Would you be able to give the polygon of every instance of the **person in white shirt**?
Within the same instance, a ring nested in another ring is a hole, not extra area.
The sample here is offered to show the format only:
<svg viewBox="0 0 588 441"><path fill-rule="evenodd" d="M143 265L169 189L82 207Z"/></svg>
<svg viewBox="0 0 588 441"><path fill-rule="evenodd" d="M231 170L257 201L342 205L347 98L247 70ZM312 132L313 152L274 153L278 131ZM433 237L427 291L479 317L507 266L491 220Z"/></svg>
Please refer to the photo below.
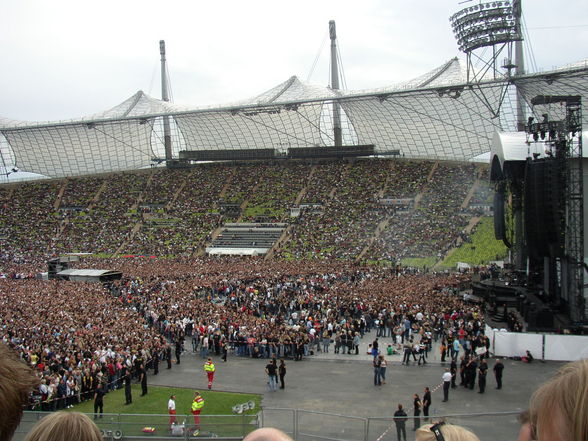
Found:
<svg viewBox="0 0 588 441"><path fill-rule="evenodd" d="M452 375L449 369L445 369L445 372L442 377L443 381L443 389L444 397L443 402L447 402L448 400L449 389L451 384L452 376Z"/></svg>
<svg viewBox="0 0 588 441"><path fill-rule="evenodd" d="M169 420L169 424L170 426L174 424L175 424L176 418L176 405L175 401L176 397L175 395L171 395L169 400L168 403L168 412L170 416Z"/></svg>

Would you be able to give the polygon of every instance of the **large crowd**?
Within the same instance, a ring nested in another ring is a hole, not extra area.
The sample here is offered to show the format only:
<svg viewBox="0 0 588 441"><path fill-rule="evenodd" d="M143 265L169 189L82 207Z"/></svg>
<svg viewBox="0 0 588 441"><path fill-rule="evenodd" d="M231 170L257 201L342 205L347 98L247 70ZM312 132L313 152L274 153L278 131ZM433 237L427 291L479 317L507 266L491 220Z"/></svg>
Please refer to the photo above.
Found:
<svg viewBox="0 0 588 441"><path fill-rule="evenodd" d="M382 261L397 261L409 257L441 257L455 244L474 213L467 209L468 201L478 202L487 198L487 192L476 192L467 199L477 176L483 173L477 166L426 161L380 160L334 161L319 163L294 162L228 165L212 164L181 170L158 169L19 184L0 188L0 244L4 261L71 252L89 252L102 255L126 254L177 257L184 258L201 254L217 228L227 221L243 221L284 222L290 225L289 234L273 255L278 259L330 259ZM241 208L238 218L224 216L221 203L235 204ZM388 199L411 200L405 208L384 203ZM289 210L301 206L300 216L292 217Z"/></svg>
<svg viewBox="0 0 588 441"><path fill-rule="evenodd" d="M463 328L474 337L482 327L483 317L478 307L464 304L454 292L467 276L456 274L409 274L376 267L364 267L343 263L268 262L261 259L229 259L149 260L120 258L106 260L86 259L83 264L94 267L107 265L124 272L125 278L111 285L13 278L0 279L1 339L19 352L21 358L34 367L42 382L36 396L44 409L58 409L87 398L99 382L113 388L120 387L126 374L136 375L143 370L157 370L159 362L171 362L171 357L179 359L184 350L198 351L203 358L213 352L219 354L225 351L234 356L263 358L273 356L300 359L316 351L333 349L352 350L364 333L372 329L385 333L445 336L449 338Z"/></svg>
<svg viewBox="0 0 588 441"><path fill-rule="evenodd" d="M370 261L445 252L468 220L462 208L477 171L472 165L441 165L430 161L373 161L231 165L210 165L184 170L159 169L22 184L0 188L0 334L40 376L38 399L46 409L62 408L87 397L99 382L118 388L126 374L158 369L158 363L180 357L184 350L198 351L204 358L210 351L244 357L289 357L300 359L317 351L356 352L359 340L371 329L403 339L406 333L450 338L462 328L474 336L481 329L483 318L477 307L464 304L454 292L467 275L415 274L393 268L360 266L355 262L363 254ZM289 237L283 241L273 260L197 257L215 230L226 221L220 206L223 201L241 206L240 221L290 222ZM33 275L44 270L47 258L67 252L92 252L101 258L86 258L80 266L99 267L123 271L125 278L108 286L35 280ZM413 198L411 209L405 211L381 202L387 198ZM290 218L290 207L310 205L296 218Z"/></svg>

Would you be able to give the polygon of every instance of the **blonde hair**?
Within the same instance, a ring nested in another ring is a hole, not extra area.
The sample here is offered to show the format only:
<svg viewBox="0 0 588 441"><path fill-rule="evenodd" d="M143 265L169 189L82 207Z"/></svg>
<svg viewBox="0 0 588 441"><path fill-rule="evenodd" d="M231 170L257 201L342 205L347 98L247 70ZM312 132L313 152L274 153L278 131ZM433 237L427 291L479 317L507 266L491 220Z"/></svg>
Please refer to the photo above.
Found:
<svg viewBox="0 0 588 441"><path fill-rule="evenodd" d="M480 441L478 437L472 432L461 426L449 424L443 424L438 427L441 432L445 441ZM431 430L432 424L426 424L417 429L416 434L416 441L436 441L435 435Z"/></svg>
<svg viewBox="0 0 588 441"><path fill-rule="evenodd" d="M24 441L103 441L100 430L89 417L84 414L77 412L67 412L62 411L50 414L39 421L35 425L27 435Z"/></svg>
<svg viewBox="0 0 588 441"><path fill-rule="evenodd" d="M588 360L585 359L567 364L560 368L555 375L538 389L531 397L529 410L531 427L536 431L535 436L538 441L543 441L557 433L563 440L570 441L588 439Z"/></svg>
<svg viewBox="0 0 588 441"><path fill-rule="evenodd" d="M21 419L24 407L28 404L31 391L39 384L39 378L35 376L34 372L18 358L16 353L1 341L0 344L0 440L6 441L11 439Z"/></svg>

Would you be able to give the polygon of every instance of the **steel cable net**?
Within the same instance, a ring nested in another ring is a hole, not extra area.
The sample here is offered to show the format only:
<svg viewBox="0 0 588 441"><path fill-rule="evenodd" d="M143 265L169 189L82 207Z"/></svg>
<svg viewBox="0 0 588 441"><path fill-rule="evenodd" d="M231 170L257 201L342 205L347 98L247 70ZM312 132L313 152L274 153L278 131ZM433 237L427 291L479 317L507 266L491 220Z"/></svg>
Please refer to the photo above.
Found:
<svg viewBox="0 0 588 441"><path fill-rule="evenodd" d="M276 158L283 156L287 149L299 147L325 147L333 144L333 100L340 104L343 145L374 145L376 154L384 154L399 150L404 157L464 161L489 151L494 131L516 131L515 86L529 104L536 95L580 95L586 103L588 96L588 66L586 62L553 71L467 85L458 59L452 59L440 67L411 81L394 86L366 91L342 92L303 83L293 77L262 94L249 100L214 108L188 109L152 98L140 92L108 111L77 120L52 123L30 123L0 119L2 163L16 165L22 170L52 177L62 177L146 168L154 164L152 160L164 157L162 120L166 115L170 120L173 158L177 158L181 150L227 150L274 149Z"/></svg>

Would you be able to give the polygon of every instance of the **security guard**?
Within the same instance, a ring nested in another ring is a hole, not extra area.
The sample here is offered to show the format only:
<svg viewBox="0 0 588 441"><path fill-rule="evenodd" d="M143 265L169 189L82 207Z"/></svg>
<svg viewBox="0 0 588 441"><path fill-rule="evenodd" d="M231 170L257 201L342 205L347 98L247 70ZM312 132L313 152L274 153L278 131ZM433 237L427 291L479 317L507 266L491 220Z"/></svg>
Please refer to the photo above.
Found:
<svg viewBox="0 0 588 441"><path fill-rule="evenodd" d="M204 365L204 371L206 372L208 379L208 389L211 389L214 379L215 370L215 366L211 358L208 358L206 363Z"/></svg>
<svg viewBox="0 0 588 441"><path fill-rule="evenodd" d="M203 407L204 407L205 402L203 398L198 391L195 391L193 401L191 407L191 411L194 416L194 421L196 432L193 433L195 437L200 428L200 420L199 416Z"/></svg>

